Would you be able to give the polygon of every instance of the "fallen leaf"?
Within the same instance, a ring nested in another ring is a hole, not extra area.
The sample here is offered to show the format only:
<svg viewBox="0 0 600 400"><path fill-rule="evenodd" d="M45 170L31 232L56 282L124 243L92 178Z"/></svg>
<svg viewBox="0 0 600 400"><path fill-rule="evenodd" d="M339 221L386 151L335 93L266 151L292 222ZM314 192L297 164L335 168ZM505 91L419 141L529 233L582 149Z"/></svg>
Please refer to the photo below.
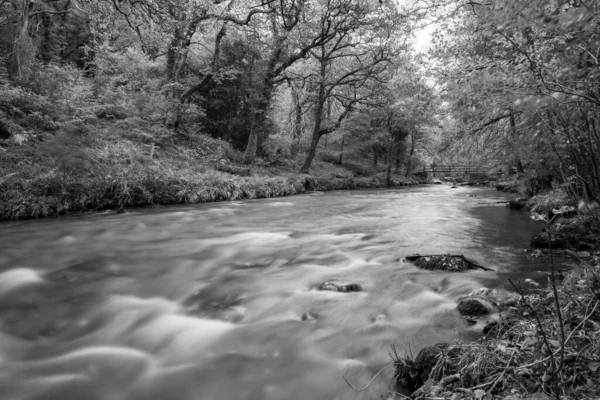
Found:
<svg viewBox="0 0 600 400"><path fill-rule="evenodd" d="M552 379L552 376L546 372L546 374L545 372L542 378L542 380L544 383L547 382Z"/></svg>
<svg viewBox="0 0 600 400"><path fill-rule="evenodd" d="M589 361L587 365L588 369L592 372L596 372L600 366L600 361Z"/></svg>
<svg viewBox="0 0 600 400"><path fill-rule="evenodd" d="M535 337L528 337L521 345L521 349L526 349L535 345L539 342L537 338Z"/></svg>

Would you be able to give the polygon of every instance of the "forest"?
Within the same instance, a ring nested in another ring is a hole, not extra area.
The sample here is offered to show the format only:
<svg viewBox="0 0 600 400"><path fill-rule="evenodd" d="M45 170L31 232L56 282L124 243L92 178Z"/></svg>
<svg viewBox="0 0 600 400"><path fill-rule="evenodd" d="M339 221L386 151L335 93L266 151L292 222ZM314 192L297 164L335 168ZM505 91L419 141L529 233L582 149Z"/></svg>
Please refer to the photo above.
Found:
<svg viewBox="0 0 600 400"><path fill-rule="evenodd" d="M551 184L564 185L574 197L593 199L600 195L598 93L599 66L598 5L593 1L533 1L524 6L515 1L480 3L456 0L417 1L295 0L190 0L96 1L74 0L3 0L0 4L0 149L2 157L0 179L1 219L18 219L82 211L292 194L313 186L320 189L386 186L418 182L419 171L432 164L473 165L496 177L518 175L520 190L532 195ZM432 34L426 49L415 49L415 40L426 30Z"/></svg>

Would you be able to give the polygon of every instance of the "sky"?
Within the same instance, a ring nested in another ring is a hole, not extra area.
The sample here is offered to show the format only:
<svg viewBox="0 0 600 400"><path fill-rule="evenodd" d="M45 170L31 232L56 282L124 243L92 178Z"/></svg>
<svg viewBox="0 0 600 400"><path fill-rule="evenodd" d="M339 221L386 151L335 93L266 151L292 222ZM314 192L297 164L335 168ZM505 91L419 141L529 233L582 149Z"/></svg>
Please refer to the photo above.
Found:
<svg viewBox="0 0 600 400"><path fill-rule="evenodd" d="M415 32L414 45L417 52L426 52L429 48L431 44L432 36L434 30L436 26L430 25L426 27L421 29Z"/></svg>

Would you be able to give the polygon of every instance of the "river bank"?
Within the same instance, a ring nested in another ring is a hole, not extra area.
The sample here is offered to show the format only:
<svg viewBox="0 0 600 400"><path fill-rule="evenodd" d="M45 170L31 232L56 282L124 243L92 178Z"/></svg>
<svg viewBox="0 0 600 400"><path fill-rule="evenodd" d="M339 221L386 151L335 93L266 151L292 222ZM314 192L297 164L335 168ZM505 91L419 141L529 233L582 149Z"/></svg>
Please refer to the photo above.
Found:
<svg viewBox="0 0 600 400"><path fill-rule="evenodd" d="M596 399L600 397L600 388L597 384L600 370L600 345L597 339L600 323L599 295L600 257L596 254L589 262L577 263L573 270L561 276L562 281L557 287L561 318L564 325L562 330L552 288L524 288L522 294L507 311L509 316L491 330L481 341L470 343L459 342L432 346L425 349L413 360L397 357L395 363L397 370L403 373L396 376L399 387L407 386L407 365L414 376L422 377L422 384L411 398L430 399L553 399L557 390L561 399ZM406 398L401 395L393 398Z"/></svg>
<svg viewBox="0 0 600 400"><path fill-rule="evenodd" d="M127 126L95 120L84 124L67 125L67 132L42 135L36 140L21 144L5 143L0 164L0 220L19 220L93 211L107 211L122 212L128 208L135 208L232 200L278 197L317 191L352 189L381 188L387 186L386 166L372 167L369 160L355 160L341 164L316 159L310 175L295 172L301 159L260 159L251 165L242 164L242 154L232 149L228 143L201 135L180 135L156 142L127 131ZM392 187L424 183L423 179L392 173Z"/></svg>
<svg viewBox="0 0 600 400"><path fill-rule="evenodd" d="M600 255L598 248L598 214L584 212L577 216L573 205L576 200L569 197L562 187L535 193L519 192L531 196L507 203L510 208L531 210L534 218L540 220L542 232L532 239L531 256L545 258L551 266L545 286L530 280L510 282L516 294L512 300L498 305L501 319L485 327L483 338L476 342L443 343L424 348L416 357L394 355L396 386L403 394L393 393L390 398L399 399L410 398L429 399L502 399L506 400L529 399L600 399L600 388L596 383L600 377L600 344L596 338L600 329ZM508 185L499 184L497 189L520 193L512 188L525 185L516 181ZM557 256L570 259L566 264L569 269L560 269L555 265Z"/></svg>

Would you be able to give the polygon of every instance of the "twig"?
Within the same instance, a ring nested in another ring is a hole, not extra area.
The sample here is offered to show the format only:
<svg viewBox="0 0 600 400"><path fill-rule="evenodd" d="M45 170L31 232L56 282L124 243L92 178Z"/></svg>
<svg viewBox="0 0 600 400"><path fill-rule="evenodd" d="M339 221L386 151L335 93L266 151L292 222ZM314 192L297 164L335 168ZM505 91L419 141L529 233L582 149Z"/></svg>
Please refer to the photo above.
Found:
<svg viewBox="0 0 600 400"><path fill-rule="evenodd" d="M550 355L548 358L550 361L551 371L555 390L555 394L556 400L560 400L560 395L558 391L559 387L558 380L558 370L552 349L548 341L548 337L545 331L542 323L540 318L538 314L531 304L529 303L525 297L523 290L519 287L509 278L509 281L514 288L520 295L522 300L527 307L532 313L536 321L538 328L540 331L545 346L547 350ZM562 340L561 346L561 350L564 349L564 340Z"/></svg>
<svg viewBox="0 0 600 400"><path fill-rule="evenodd" d="M367 384L366 386L360 389L355 389L350 383L344 375L343 377L345 381L352 390L356 392L361 392L367 389L374 380L385 370L390 367L395 365L395 363L392 363L385 366L378 372L377 372Z"/></svg>
<svg viewBox="0 0 600 400"><path fill-rule="evenodd" d="M472 387L467 389L467 390L471 390L482 389L490 385L494 384L494 381L489 381ZM499 374L495 374L491 376L494 376Z"/></svg>
<svg viewBox="0 0 600 400"><path fill-rule="evenodd" d="M597 300L594 306L594 307L590 313L586 315L578 325L573 329L569 335L565 340L564 345L570 340L572 336L579 328L581 326L593 315L599 303Z"/></svg>
<svg viewBox="0 0 600 400"><path fill-rule="evenodd" d="M515 352L512 352L511 356L507 364L507 366L503 371L501 375L495 380L492 386L489 390L489 393L491 393L494 389L498 382L503 378L511 363L514 356Z"/></svg>

